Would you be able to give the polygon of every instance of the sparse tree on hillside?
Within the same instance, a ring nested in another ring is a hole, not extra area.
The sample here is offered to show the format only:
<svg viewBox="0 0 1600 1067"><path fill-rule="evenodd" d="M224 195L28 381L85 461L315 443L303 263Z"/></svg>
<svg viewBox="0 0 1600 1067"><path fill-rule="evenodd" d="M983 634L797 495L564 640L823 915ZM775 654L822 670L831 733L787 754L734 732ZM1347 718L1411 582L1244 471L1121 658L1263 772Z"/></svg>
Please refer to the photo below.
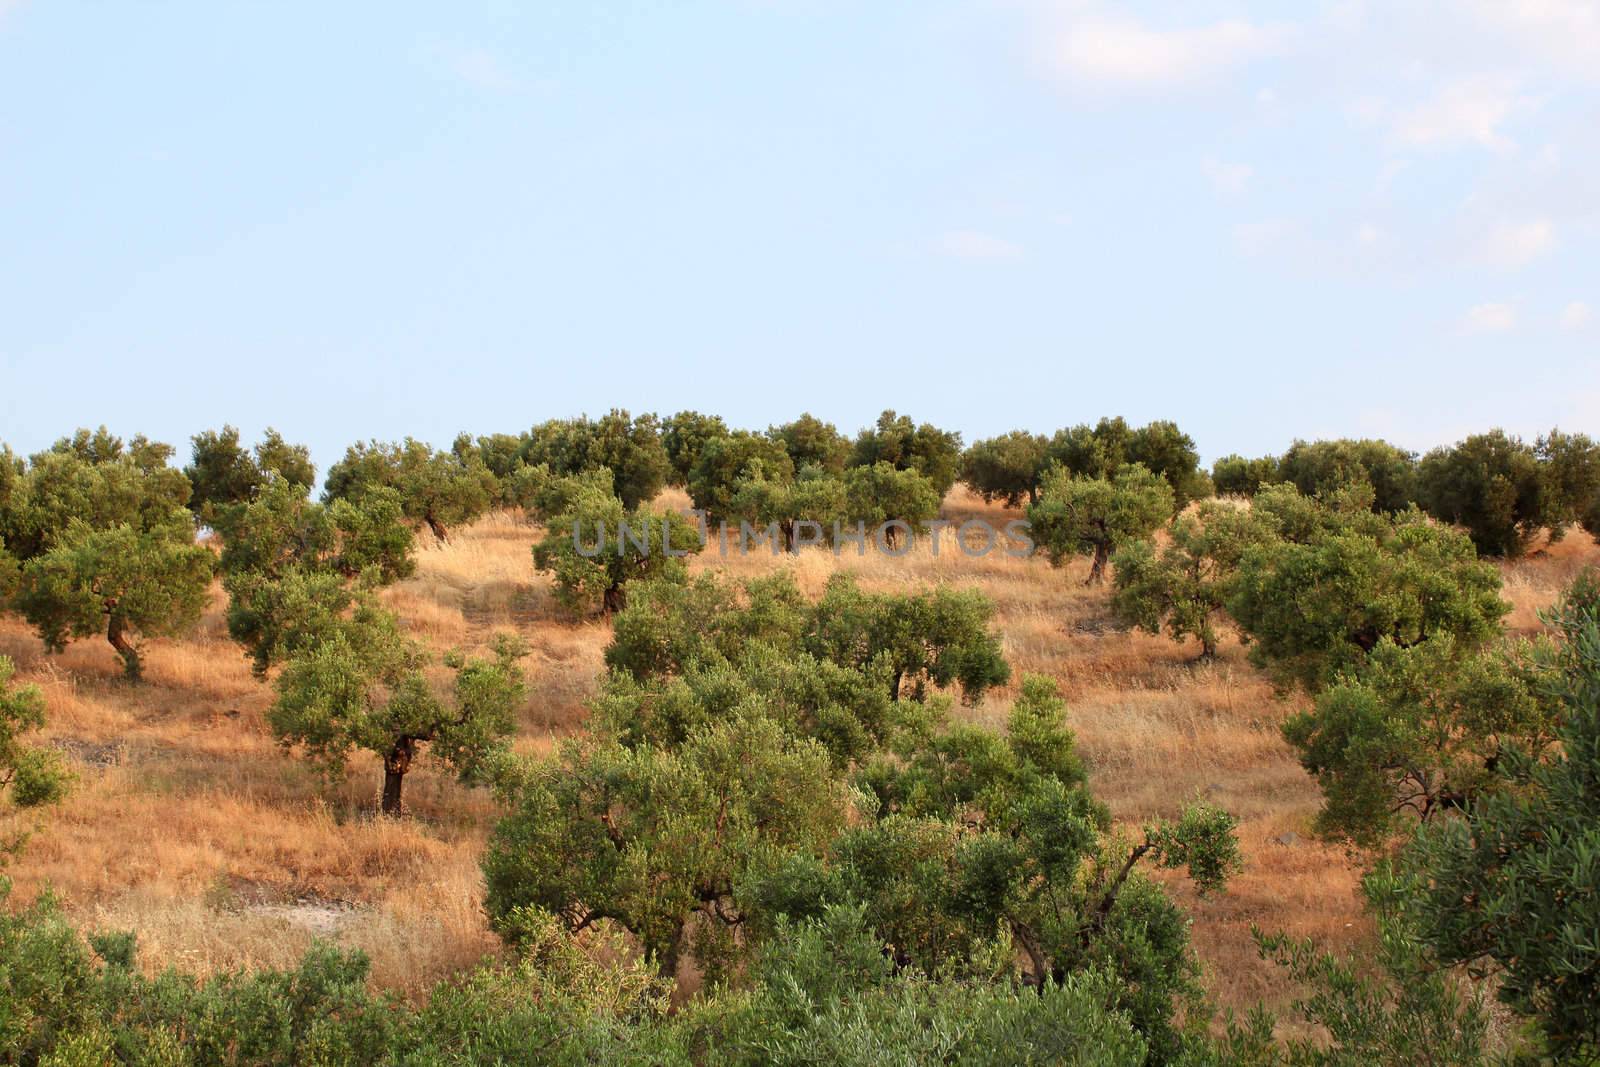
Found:
<svg viewBox="0 0 1600 1067"><path fill-rule="evenodd" d="M811 465L830 475L841 475L850 457L852 446L848 439L833 425L807 413L792 422L770 428L768 435L783 444L790 457L797 472Z"/></svg>
<svg viewBox="0 0 1600 1067"><path fill-rule="evenodd" d="M1524 676L1501 650L1462 652L1449 636L1440 636L1405 649L1386 639L1375 648L1359 672L1343 678L1318 695L1313 709L1295 714L1284 724L1284 734L1320 787L1325 800L1317 822L1322 833L1366 845L1376 845L1406 820L1428 821L1443 812L1463 809L1506 782L1497 770L1509 751L1540 752L1551 742L1554 725Z"/></svg>
<svg viewBox="0 0 1600 1067"><path fill-rule="evenodd" d="M730 502L730 517L764 529L776 524L784 551L796 551L800 523L815 523L806 532L811 543L823 543L832 539L834 522L844 522L848 511L846 483L842 478L825 473L820 467L810 466L802 470L793 482L774 481L763 478L746 479L739 482Z"/></svg>
<svg viewBox="0 0 1600 1067"><path fill-rule="evenodd" d="M1030 504L1037 503L1039 485L1049 461L1048 441L1040 435L1018 430L995 438L978 441L968 448L962 459L962 480L988 503L999 498L1009 507L1017 507L1025 496Z"/></svg>
<svg viewBox="0 0 1600 1067"><path fill-rule="evenodd" d="M915 424L912 419L889 410L882 413L873 428L861 431L854 444L850 462L851 467L871 467L883 461L898 470L913 470L930 480L942 501L960 474L962 443L960 433L940 430L929 423Z"/></svg>
<svg viewBox="0 0 1600 1067"><path fill-rule="evenodd" d="M1422 458L1418 468L1418 499L1425 510L1439 520L1464 527L1481 555L1518 557L1546 520L1542 501L1540 466L1533 448L1497 429L1488 433L1469 437L1453 447L1435 449Z"/></svg>
<svg viewBox="0 0 1600 1067"><path fill-rule="evenodd" d="M1103 582L1105 567L1112 554L1123 545L1148 536L1173 514L1172 491L1166 481L1139 465L1123 465L1111 479L1077 476L1062 467L1047 477L1041 491L1039 503L1028 508L1027 514L1032 538L1045 549L1056 567L1075 555L1091 554L1092 564L1086 585Z"/></svg>
<svg viewBox="0 0 1600 1067"><path fill-rule="evenodd" d="M1294 484L1302 495L1323 497L1351 486L1371 486L1373 510L1396 514L1411 506L1416 496L1417 461L1415 455L1381 440L1338 439L1310 442L1296 440L1278 462L1278 479Z"/></svg>
<svg viewBox="0 0 1600 1067"><path fill-rule="evenodd" d="M341 772L352 750L368 750L383 760L384 774L381 809L387 816L401 813L403 781L425 744L431 757L452 769L465 784L485 782L515 729L515 713L525 690L517 661L526 651L514 638L498 638L491 659L468 659L453 654L445 660L455 673L452 695L445 699L434 692L422 670L426 657L415 643L401 635L393 616L369 606L318 643L295 654L276 681L277 698L267 714L270 725L284 746L299 746L329 771Z"/></svg>
<svg viewBox="0 0 1600 1067"><path fill-rule="evenodd" d="M1217 494L1227 496L1253 497L1262 487L1280 480L1277 457L1268 456L1251 459L1235 454L1231 454L1221 458L1214 463L1211 474L1214 489Z"/></svg>
<svg viewBox="0 0 1600 1067"><path fill-rule="evenodd" d="M845 472L844 485L847 518L853 522L864 522L869 532L883 526L883 535L889 547L898 548L903 531L898 524L902 522L909 526L912 537L925 521L938 517L942 494L930 479L915 470L899 470L887 462L881 461L871 466L854 467Z"/></svg>
<svg viewBox="0 0 1600 1067"><path fill-rule="evenodd" d="M252 502L229 509L220 567L229 600L227 619L230 635L247 649L257 675L327 635L362 593L411 575L414 570L412 530L404 523L399 495L392 488L372 488L354 499L339 499L327 506L310 501L296 486L271 476Z"/></svg>
<svg viewBox="0 0 1600 1067"><path fill-rule="evenodd" d="M664 420L662 426L662 441L670 462L672 483L681 486L687 485L690 474L699 462L704 447L711 439L728 436L730 431L720 416L705 415L692 411L682 411Z"/></svg>
<svg viewBox="0 0 1600 1067"><path fill-rule="evenodd" d="M103 428L95 434L84 430L33 457L25 469L8 460L6 499L0 513L0 537L16 562L0 579L13 585L12 605L35 626L48 648L57 652L70 640L103 633L121 658L128 678L137 680L141 666L134 637L172 635L191 627L203 610L212 569L212 553L194 542L194 522L186 507L191 489L183 474L167 465L172 449L137 436L127 447Z"/></svg>
<svg viewBox="0 0 1600 1067"><path fill-rule="evenodd" d="M308 493L315 482L315 469L304 446L289 445L274 429L268 428L262 441L254 447L253 455L240 444L238 429L225 425L221 431L207 431L192 437L192 462L183 472L193 487L189 505L200 521L212 526L227 508L251 501L270 473Z"/></svg>
<svg viewBox="0 0 1600 1067"><path fill-rule="evenodd" d="M1210 479L1198 468L1198 453L1191 438L1170 421L1157 420L1135 430L1121 417L1101 418L1094 428L1083 425L1060 431L1050 441L1047 448L1048 459L1074 475L1111 480L1124 465L1137 464L1166 481L1172 492L1172 513L1176 515L1189 501L1211 495Z"/></svg>
<svg viewBox="0 0 1600 1067"><path fill-rule="evenodd" d="M25 742L24 735L43 728L45 721L45 702L38 687L31 685L13 686L14 664L8 657L0 656L0 790L1 812L10 809L30 809L59 802L65 794L72 776L63 767L58 753L53 749L34 746ZM0 839L0 868L21 849L28 836L25 832Z"/></svg>
<svg viewBox="0 0 1600 1067"><path fill-rule="evenodd" d="M22 568L15 602L20 611L37 629L48 650L61 651L70 640L103 634L122 660L126 677L137 682L141 675L141 661L135 637L179 635L197 623L206 604L214 563L212 552L194 542L192 521L186 512L178 512L167 525L140 529L128 524L98 530L78 521L59 534L49 550L29 560Z"/></svg>
<svg viewBox="0 0 1600 1067"><path fill-rule="evenodd" d="M363 494L374 488L391 488L398 494L407 520L427 526L439 541L447 540L450 527L469 522L483 514L498 496L498 486L489 470L472 456L465 460L453 453L436 451L423 442L407 438L403 445L374 442L352 445L342 460L329 469L323 497L326 504L342 499L358 502Z"/></svg>
<svg viewBox="0 0 1600 1067"><path fill-rule="evenodd" d="M705 513L712 522L734 517L733 498L742 482L760 480L784 484L792 481L795 473L793 463L782 443L765 436L741 430L705 441L694 467L689 473L687 487L694 506Z"/></svg>
<svg viewBox="0 0 1600 1067"><path fill-rule="evenodd" d="M1420 828L1400 859L1393 889L1423 942L1444 966L1461 965L1492 975L1501 1001L1539 1027L1552 1062L1591 1063L1600 1052L1600 907L1596 871L1600 848L1600 821L1596 817L1596 784L1600 779L1600 588L1591 572L1578 580L1549 619L1557 642L1541 654L1538 692L1550 720L1559 724L1557 742L1539 759L1503 759L1497 769L1508 778L1507 787L1469 805L1461 818L1437 820Z"/></svg>
<svg viewBox="0 0 1600 1067"><path fill-rule="evenodd" d="M659 419L648 414L634 418L626 410L614 409L602 418L555 420L534 427L522 449L521 458L527 466L546 466L554 476L567 477L603 470L612 476L611 490L629 511L654 498L672 474L671 460L663 444Z"/></svg>
<svg viewBox="0 0 1600 1067"><path fill-rule="evenodd" d="M625 606L627 584L682 566L680 559L703 548L697 527L669 512L657 512L641 507L628 512L618 498L602 492L578 490L567 510L551 519L546 537L532 549L536 569L554 574L559 598L570 610L582 612L597 609L609 615Z"/></svg>
<svg viewBox="0 0 1600 1067"><path fill-rule="evenodd" d="M1284 684L1298 682L1315 691L1360 665L1385 638L1404 649L1440 635L1451 636L1467 649L1497 635L1509 605L1500 598L1500 573L1493 565L1479 561L1470 541L1457 531L1434 524L1414 510L1392 518L1373 515L1363 506L1328 505L1306 500L1288 488L1257 499L1281 510L1278 539L1246 551L1227 609L1252 642L1252 659ZM1310 512L1304 520L1284 506L1293 498ZM1301 520L1310 523L1304 531L1293 529Z"/></svg>
<svg viewBox="0 0 1600 1067"><path fill-rule="evenodd" d="M1537 440L1534 448L1540 464L1540 495L1544 521L1552 541L1560 541L1568 525L1580 523L1600 540L1600 525L1590 520L1592 516L1600 516L1600 446L1585 434L1564 432L1555 429Z"/></svg>
<svg viewBox="0 0 1600 1067"><path fill-rule="evenodd" d="M1190 635L1200 640L1202 660L1215 655L1227 598L1245 552L1252 546L1264 543L1276 536L1273 523L1261 512L1216 501L1202 502L1197 513L1177 516L1168 527L1168 544L1159 550L1152 540L1138 540L1127 544L1112 557L1115 574L1114 608L1123 620L1156 635L1164 629L1177 642Z"/></svg>
<svg viewBox="0 0 1600 1067"><path fill-rule="evenodd" d="M860 669L876 664L887 667L890 697L900 701L909 682L911 698L919 702L927 699L929 687L960 686L964 700L975 704L990 687L1006 683L1011 673L1002 655L999 637L990 630L994 605L977 590L958 590L943 586L913 594L873 594L862 591L851 576L840 574L831 578L821 599L816 604L802 646L820 658Z"/></svg>

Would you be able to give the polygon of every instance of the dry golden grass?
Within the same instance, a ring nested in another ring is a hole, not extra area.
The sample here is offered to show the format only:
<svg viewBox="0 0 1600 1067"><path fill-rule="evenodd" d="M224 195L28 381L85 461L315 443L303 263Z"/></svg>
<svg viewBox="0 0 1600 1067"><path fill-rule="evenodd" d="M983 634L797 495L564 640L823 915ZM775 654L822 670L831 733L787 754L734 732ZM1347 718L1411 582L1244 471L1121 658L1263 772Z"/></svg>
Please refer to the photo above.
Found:
<svg viewBox="0 0 1600 1067"><path fill-rule="evenodd" d="M17 661L21 678L43 686L51 715L45 737L69 754L81 781L10 871L22 900L51 885L85 927L137 929L147 966L173 964L196 970L291 962L316 933L369 952L377 983L410 995L497 950L482 914L478 857L496 812L489 798L422 767L407 778L408 819L373 817L380 776L376 760L358 755L343 780L331 784L275 746L262 718L271 696L225 634L220 593L194 636L148 644L146 684L127 686L108 645L86 640L51 658L17 619L0 620L0 651ZM1110 614L1106 590L1085 588L1086 562L1055 571L1041 559L964 556L948 530L936 556L925 540L902 558L811 548L797 557L702 555L691 566L745 576L786 567L813 596L836 571L853 571L869 589L944 582L978 587L993 599L1013 670L1048 675L1061 686L1096 790L1130 829L1203 794L1238 815L1246 867L1226 893L1202 902L1175 880L1173 889L1193 914L1195 940L1218 1001L1238 1008L1287 996L1275 970L1257 960L1249 935L1252 922L1345 948L1367 934L1356 896L1360 862L1308 838L1318 793L1277 733L1289 708L1258 676L1232 641L1207 665L1191 663L1197 649L1120 628ZM543 751L582 725L609 632L602 621L574 623L556 609L548 579L533 572L529 548L542 531L501 513L419 551L417 574L383 594L417 636L437 648L481 648L500 630L514 630L528 640L530 689L516 743L520 751ZM1600 558L1590 538L1579 533L1505 568L1512 627L1527 631L1577 569ZM957 490L946 503L946 518L983 517L997 524L1016 515ZM1016 685L961 713L987 724L1003 723ZM658 504L682 509L683 494L669 491Z"/></svg>

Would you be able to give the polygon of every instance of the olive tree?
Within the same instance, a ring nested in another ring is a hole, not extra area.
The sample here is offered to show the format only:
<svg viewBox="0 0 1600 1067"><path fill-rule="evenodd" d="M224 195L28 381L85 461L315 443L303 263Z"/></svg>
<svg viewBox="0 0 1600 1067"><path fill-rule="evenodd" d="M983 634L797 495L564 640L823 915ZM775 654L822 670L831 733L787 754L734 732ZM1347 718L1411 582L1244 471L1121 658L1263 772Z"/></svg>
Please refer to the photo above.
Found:
<svg viewBox="0 0 1600 1067"><path fill-rule="evenodd" d="M884 460L873 465L849 468L844 477L845 513L850 521L864 523L868 529L882 528L884 537L889 547L899 546L903 524L913 532L925 522L938 516L942 494L932 480L915 470L899 470Z"/></svg>
<svg viewBox="0 0 1600 1067"><path fill-rule="evenodd" d="M271 473L308 494L315 482L315 470L305 446L289 445L275 429L267 428L262 441L249 452L240 443L239 430L226 424L221 431L206 431L192 437L192 462L183 472L193 487L189 505L201 521L213 526L219 514L229 507L251 501Z"/></svg>
<svg viewBox="0 0 1600 1067"><path fill-rule="evenodd" d="M720 416L706 415L693 411L681 411L663 420L661 436L671 469L670 479L673 485L686 486L690 475L698 463L705 445L712 439L728 436L730 430Z"/></svg>
<svg viewBox="0 0 1600 1067"><path fill-rule="evenodd" d="M373 488L390 488L398 494L406 519L426 526L440 542L447 540L450 528L469 522L486 512L498 495L498 485L488 469L472 457L464 459L452 452L438 452L423 442L408 438L402 444L372 442L350 446L342 460L329 469L322 498L326 504L342 499L354 502Z"/></svg>
<svg viewBox="0 0 1600 1067"><path fill-rule="evenodd" d="M532 428L520 456L527 466L545 466L557 477L581 475L591 471L607 471L612 477L611 491L631 510L654 498L672 473L671 459L662 441L660 421L653 415L631 416L627 410L613 409L604 417L592 420L586 417L550 421Z"/></svg>
<svg viewBox="0 0 1600 1067"><path fill-rule="evenodd" d="M1111 478L1079 476L1064 468L1055 468L1042 485L1039 502L1026 510L1031 537L1046 550L1055 567L1078 555L1091 555L1092 562L1086 585L1103 582L1106 564L1115 551L1134 540L1147 537L1173 514L1173 491L1166 481L1140 465L1122 465Z"/></svg>
<svg viewBox="0 0 1600 1067"><path fill-rule="evenodd" d="M1278 457L1268 456L1249 459L1237 454L1230 454L1219 459L1213 464L1211 476L1215 492L1220 495L1231 496L1252 497L1264 486L1280 481Z"/></svg>
<svg viewBox="0 0 1600 1067"><path fill-rule="evenodd" d="M850 457L852 447L850 441L832 424L806 413L794 421L769 428L768 435L783 444L797 472L811 465L832 476L842 474Z"/></svg>
<svg viewBox="0 0 1600 1067"><path fill-rule="evenodd" d="M802 645L818 657L861 669L876 664L886 668L890 699L899 701L909 683L911 699L923 701L929 688L959 685L964 699L975 704L989 688L1008 682L1011 672L1002 655L1000 638L990 630L994 607L979 591L939 586L921 592L873 594L861 590L851 575L839 574L832 577L812 613Z"/></svg>
<svg viewBox="0 0 1600 1067"><path fill-rule="evenodd" d="M608 616L625 606L627 584L681 566L679 560L703 548L698 528L673 513L639 507L629 511L617 497L591 489L578 490L568 509L551 519L546 537L532 548L536 569L553 574L560 600L572 611L585 612L597 609Z"/></svg>
<svg viewBox="0 0 1600 1067"><path fill-rule="evenodd" d="M1048 441L1040 435L1018 430L995 438L980 440L969 447L962 458L961 479L987 502L1000 499L1009 507L1017 507L1025 496L1030 504L1037 503L1040 483L1049 462Z"/></svg>
<svg viewBox="0 0 1600 1067"><path fill-rule="evenodd" d="M835 523L844 523L849 510L846 481L813 465L803 469L794 481L781 481L758 477L743 479L737 485L729 504L729 517L767 530L776 525L779 543L785 551L797 551L803 527L808 542L816 544L832 538Z"/></svg>
<svg viewBox="0 0 1600 1067"><path fill-rule="evenodd" d="M1198 453L1192 438L1171 421L1158 420L1138 428L1131 427L1122 417L1101 418L1094 427L1080 425L1057 432L1047 446L1048 459L1075 475L1111 479L1123 465L1139 464L1166 481L1172 492L1172 510L1174 514L1192 500L1211 495L1210 479L1198 468Z"/></svg>
<svg viewBox="0 0 1600 1067"><path fill-rule="evenodd" d="M361 594L413 574L413 533L405 523L399 494L390 488L373 488L352 499L339 499L326 506L310 501L297 486L271 476L252 501L227 511L225 542L219 564L228 598L227 622L230 634L251 656L255 673L262 676L273 665L327 635Z"/></svg>
<svg viewBox="0 0 1600 1067"><path fill-rule="evenodd" d="M207 603L215 558L207 547L194 543L192 520L182 512L167 525L140 529L126 523L109 529L95 529L79 521L68 526L49 550L28 561L22 568L15 600L19 612L35 626L49 651L61 651L70 640L103 634L121 659L126 677L134 682L141 678L142 661L135 638L183 634L197 623Z"/></svg>
<svg viewBox="0 0 1600 1067"><path fill-rule="evenodd" d="M1306 496L1324 496L1351 485L1369 485L1372 490L1372 508L1387 513L1397 513L1411 506L1416 496L1417 461L1414 454L1382 440L1362 439L1338 439L1310 442L1296 440L1278 461L1278 480L1289 482Z"/></svg>
<svg viewBox="0 0 1600 1067"><path fill-rule="evenodd" d="M56 750L29 744L24 736L44 727L45 721L45 701L36 685L13 686L15 667L11 658L0 656L0 802L0 811L32 809L59 802L63 798L72 777L62 766ZM0 868L21 849L28 836L25 832L0 839Z"/></svg>
<svg viewBox="0 0 1600 1067"><path fill-rule="evenodd" d="M1540 466L1540 493L1544 524L1548 527L1551 541L1559 541L1570 524L1580 523L1600 540L1600 525L1592 520L1600 515L1600 446L1585 434L1564 432L1555 429L1536 440L1535 450Z"/></svg>
<svg viewBox="0 0 1600 1067"><path fill-rule="evenodd" d="M1500 573L1493 565L1479 561L1470 540L1456 530L1431 523L1414 510L1388 519L1360 509L1306 500L1288 488L1274 493L1280 512L1280 537L1245 552L1226 609L1252 642L1251 658L1283 684L1299 683L1316 691L1360 664L1385 639L1404 649L1445 634L1468 648L1496 636L1509 605L1500 598Z"/></svg>
<svg viewBox="0 0 1600 1067"><path fill-rule="evenodd" d="M6 498L0 511L0 539L14 561L0 581L12 585L11 605L34 625L50 650L59 652L70 640L103 634L121 658L127 677L138 679L141 665L136 637L177 635L197 622L207 600L214 556L195 542L195 525L187 506L191 489L183 473L167 465L172 449L137 436L126 446L103 428L94 434L82 430L21 466L8 458Z"/></svg>
<svg viewBox="0 0 1600 1067"><path fill-rule="evenodd" d="M792 482L795 474L794 464L783 444L767 436L740 430L710 439L702 445L698 458L687 479L687 489L695 508L704 512L711 521L719 521L734 517L733 498L742 483L757 479L780 483Z"/></svg>
<svg viewBox="0 0 1600 1067"><path fill-rule="evenodd" d="M961 434L941 430L929 423L915 424L910 417L887 410L881 414L874 427L861 431L854 444L850 461L851 467L871 467L884 462L898 470L911 470L923 475L932 483L942 502L960 473L962 449Z"/></svg>
<svg viewBox="0 0 1600 1067"><path fill-rule="evenodd" d="M1517 557L1547 521L1542 501L1540 468L1534 448L1498 429L1485 434L1471 436L1452 447L1435 449L1423 457L1418 468L1418 499L1424 509L1436 519L1464 527L1481 555Z"/></svg>
<svg viewBox="0 0 1600 1067"><path fill-rule="evenodd" d="M1500 650L1463 650L1446 634L1404 649L1386 638L1372 651L1366 663L1319 694L1313 707L1289 717L1282 730L1308 772L1315 776L1324 798L1317 828L1326 835L1372 846L1410 821L1427 822L1445 812L1461 810L1505 783L1498 770L1510 751L1541 752L1551 741L1555 724L1512 659Z"/></svg>
<svg viewBox="0 0 1600 1067"><path fill-rule="evenodd" d="M1600 906L1595 874L1600 848L1600 820L1596 819L1595 784L1600 778L1600 587L1591 574L1577 581L1549 619L1558 637L1541 657L1539 693L1557 727L1557 741L1537 758L1529 752L1500 762L1508 786L1469 804L1461 816L1421 826L1400 858L1393 888L1423 942L1444 965L1463 965L1492 976L1500 1001L1536 1025L1553 1062L1591 1063L1600 1052Z"/></svg>
<svg viewBox="0 0 1600 1067"><path fill-rule="evenodd" d="M381 758L385 775L380 810L389 816L401 813L403 781L425 744L430 757L453 770L463 783L483 783L507 750L525 687L517 662L526 651L519 641L503 635L496 640L491 658L468 658L452 653L445 661L455 674L450 694L437 694L424 672L426 656L418 645L401 634L394 616L368 605L316 643L295 653L275 682L276 699L268 712L269 725L285 747L299 747L330 772L341 772L352 750L365 750Z"/></svg>
<svg viewBox="0 0 1600 1067"><path fill-rule="evenodd" d="M1200 641L1202 659L1210 659L1217 650L1220 628L1226 623L1225 607L1245 551L1275 537L1275 526L1265 512L1217 501L1206 501L1192 514L1179 515L1168 525L1166 546L1158 548L1153 540L1132 541L1117 551L1111 559L1115 572L1113 608L1124 621L1156 635L1165 630L1177 642L1191 636Z"/></svg>

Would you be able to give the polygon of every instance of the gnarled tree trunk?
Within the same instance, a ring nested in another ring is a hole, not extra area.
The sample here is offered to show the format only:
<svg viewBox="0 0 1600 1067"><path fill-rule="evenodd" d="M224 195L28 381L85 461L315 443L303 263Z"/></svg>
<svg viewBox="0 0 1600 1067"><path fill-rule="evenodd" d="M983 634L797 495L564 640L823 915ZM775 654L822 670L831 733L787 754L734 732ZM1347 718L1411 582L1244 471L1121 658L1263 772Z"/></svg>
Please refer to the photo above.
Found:
<svg viewBox="0 0 1600 1067"><path fill-rule="evenodd" d="M386 815L397 816L402 813L402 788L404 776L408 771L415 753L415 739L406 737L399 740L384 758L385 777L380 810Z"/></svg>
<svg viewBox="0 0 1600 1067"><path fill-rule="evenodd" d="M123 661L125 676L131 681L140 681L142 664L137 650L127 637L125 620L113 610L108 617L107 636L108 641Z"/></svg>

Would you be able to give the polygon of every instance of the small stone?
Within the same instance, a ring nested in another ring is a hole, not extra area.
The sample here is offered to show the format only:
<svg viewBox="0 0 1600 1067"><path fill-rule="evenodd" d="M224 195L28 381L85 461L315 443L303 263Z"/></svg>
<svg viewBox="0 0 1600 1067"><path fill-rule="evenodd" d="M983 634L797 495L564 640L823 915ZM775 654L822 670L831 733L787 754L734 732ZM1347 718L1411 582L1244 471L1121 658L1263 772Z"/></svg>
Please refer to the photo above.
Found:
<svg viewBox="0 0 1600 1067"><path fill-rule="evenodd" d="M1276 837L1275 840L1278 844L1285 846L1293 846L1298 842L1299 838L1297 833L1290 831Z"/></svg>

